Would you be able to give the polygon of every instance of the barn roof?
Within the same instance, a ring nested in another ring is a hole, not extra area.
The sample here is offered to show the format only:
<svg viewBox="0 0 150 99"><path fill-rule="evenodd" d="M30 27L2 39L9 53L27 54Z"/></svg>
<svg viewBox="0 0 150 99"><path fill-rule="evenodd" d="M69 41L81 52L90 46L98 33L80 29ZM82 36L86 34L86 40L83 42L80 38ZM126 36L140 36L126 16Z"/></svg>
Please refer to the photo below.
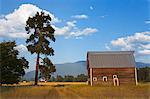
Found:
<svg viewBox="0 0 150 99"><path fill-rule="evenodd" d="M87 56L88 58L88 67L91 68L116 68L131 67L135 67L135 61L133 53L135 52L131 51L105 51L103 52L88 52Z"/></svg>

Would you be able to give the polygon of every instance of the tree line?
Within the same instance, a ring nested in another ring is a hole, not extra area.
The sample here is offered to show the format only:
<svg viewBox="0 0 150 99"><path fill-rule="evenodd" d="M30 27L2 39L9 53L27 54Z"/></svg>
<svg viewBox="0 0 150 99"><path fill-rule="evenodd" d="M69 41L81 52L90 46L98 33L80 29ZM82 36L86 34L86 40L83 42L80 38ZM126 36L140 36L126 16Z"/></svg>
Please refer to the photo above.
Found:
<svg viewBox="0 0 150 99"><path fill-rule="evenodd" d="M65 75L64 77L60 75L57 75L55 78L54 76L50 78L49 82L86 82L88 78L88 76L84 74L80 74L80 75L75 76L77 77L70 75Z"/></svg>
<svg viewBox="0 0 150 99"><path fill-rule="evenodd" d="M145 67L143 68L138 68L137 70L137 74L138 82L150 82L150 67Z"/></svg>

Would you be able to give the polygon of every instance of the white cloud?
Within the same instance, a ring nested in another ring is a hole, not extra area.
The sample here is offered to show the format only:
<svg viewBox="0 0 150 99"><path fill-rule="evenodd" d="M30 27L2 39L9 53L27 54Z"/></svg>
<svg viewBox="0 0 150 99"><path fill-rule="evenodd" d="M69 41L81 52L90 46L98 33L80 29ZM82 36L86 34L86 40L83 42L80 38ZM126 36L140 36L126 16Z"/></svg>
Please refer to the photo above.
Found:
<svg viewBox="0 0 150 99"><path fill-rule="evenodd" d="M76 20L66 22L66 25L61 27L56 26L56 23L61 22L62 22L59 18L55 17L54 14L51 13L36 6L37 5L27 4L23 4L19 6L19 8L14 10L13 12L6 15L1 15L0 20L0 37L4 37L17 38L26 38L30 35L25 32L26 19L27 20L29 16L32 16L36 14L36 12L41 12L41 11L45 12L45 13L50 15L52 19L52 26L54 27L55 31L55 35L58 36L73 37L85 36L91 34L98 31L94 28L87 28L79 29L76 25L77 21L74 21ZM88 18L88 16L83 14L84 15L77 15L73 17L79 19L84 19Z"/></svg>
<svg viewBox="0 0 150 99"><path fill-rule="evenodd" d="M149 55L150 49L150 32L149 31L145 32L136 33L133 35L125 37L122 37L115 40L113 40L110 42L112 50L114 48L118 48L122 50L135 50L137 55L139 54L140 55L147 55L145 54Z"/></svg>
<svg viewBox="0 0 150 99"><path fill-rule="evenodd" d="M93 6L90 6L90 10L93 10L94 9Z"/></svg>
<svg viewBox="0 0 150 99"><path fill-rule="evenodd" d="M68 39L66 38L72 37L76 37L77 39L82 37L79 36L85 36L89 35L98 31L96 28L92 28L88 27L89 28L79 29L76 25L76 21L70 21L65 23L67 24L63 27L59 27L53 26L56 31L55 30L56 35L55 33L56 37L58 35L59 36L63 35L67 37L64 38Z"/></svg>
<svg viewBox="0 0 150 99"><path fill-rule="evenodd" d="M87 19L89 17L87 15L83 14L79 15L76 15L72 16L73 18L80 19Z"/></svg>
<svg viewBox="0 0 150 99"><path fill-rule="evenodd" d="M150 49L150 42L149 44L144 44L140 46L145 49Z"/></svg>
<svg viewBox="0 0 150 99"><path fill-rule="evenodd" d="M14 48L20 51L18 52L22 52L27 51L27 49L25 45L21 44L17 46Z"/></svg>
<svg viewBox="0 0 150 99"><path fill-rule="evenodd" d="M111 41L111 44L114 46L126 46L127 45L125 39L126 38L119 38L116 40Z"/></svg>
<svg viewBox="0 0 150 99"><path fill-rule="evenodd" d="M75 27L77 22L75 20L73 21L69 21L68 20L67 25L71 27Z"/></svg>
<svg viewBox="0 0 150 99"><path fill-rule="evenodd" d="M84 36L89 35L98 31L97 29L93 28L86 28L82 30L78 30L70 33L70 36L73 36L78 37L84 35Z"/></svg>
<svg viewBox="0 0 150 99"><path fill-rule="evenodd" d="M14 10L13 12L6 15L1 16L0 21L0 36L3 37L21 38L24 38L28 36L26 33L25 29L23 28L25 28L26 20L27 20L29 16L31 16L35 15L35 14L37 11L40 12L42 11L45 12L45 13L50 15L52 19L52 22L53 24L57 22L58 22L62 21L60 20L51 13L45 10L40 9L40 8L35 5L29 4L23 4L19 6L19 8Z"/></svg>
<svg viewBox="0 0 150 99"><path fill-rule="evenodd" d="M55 35L58 36L56 35L60 36L63 35L64 36L69 35L70 31L71 31L76 27L76 23L75 25L76 21L69 21L65 24L67 25L63 27L57 27L53 25L52 25L55 30Z"/></svg>

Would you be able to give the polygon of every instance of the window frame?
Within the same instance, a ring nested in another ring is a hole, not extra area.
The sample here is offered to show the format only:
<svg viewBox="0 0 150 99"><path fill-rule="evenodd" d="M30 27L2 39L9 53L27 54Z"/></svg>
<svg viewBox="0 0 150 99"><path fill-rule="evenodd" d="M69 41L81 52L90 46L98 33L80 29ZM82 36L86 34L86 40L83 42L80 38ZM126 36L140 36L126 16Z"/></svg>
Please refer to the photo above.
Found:
<svg viewBox="0 0 150 99"><path fill-rule="evenodd" d="M93 81L97 81L97 77L93 77Z"/></svg>
<svg viewBox="0 0 150 99"><path fill-rule="evenodd" d="M119 78L118 77L117 75L113 75L113 79L115 78Z"/></svg>
<svg viewBox="0 0 150 99"><path fill-rule="evenodd" d="M108 81L108 77L107 76L103 76L103 78L102 76L103 82L107 82ZM105 79L106 79L106 80L105 81Z"/></svg>

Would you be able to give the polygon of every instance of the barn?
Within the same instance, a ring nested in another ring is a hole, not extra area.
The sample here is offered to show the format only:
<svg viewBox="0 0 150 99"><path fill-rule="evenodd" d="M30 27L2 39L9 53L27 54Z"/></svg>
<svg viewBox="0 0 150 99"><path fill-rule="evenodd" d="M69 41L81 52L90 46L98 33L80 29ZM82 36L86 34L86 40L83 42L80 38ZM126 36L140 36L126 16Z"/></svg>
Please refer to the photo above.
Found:
<svg viewBox="0 0 150 99"><path fill-rule="evenodd" d="M115 85L113 86L125 85L129 84L132 85L136 85L137 83L137 77L136 66L134 56L134 51L104 51L102 52L88 52L87 55L87 62L88 78L88 82L91 86L96 85Z"/></svg>

